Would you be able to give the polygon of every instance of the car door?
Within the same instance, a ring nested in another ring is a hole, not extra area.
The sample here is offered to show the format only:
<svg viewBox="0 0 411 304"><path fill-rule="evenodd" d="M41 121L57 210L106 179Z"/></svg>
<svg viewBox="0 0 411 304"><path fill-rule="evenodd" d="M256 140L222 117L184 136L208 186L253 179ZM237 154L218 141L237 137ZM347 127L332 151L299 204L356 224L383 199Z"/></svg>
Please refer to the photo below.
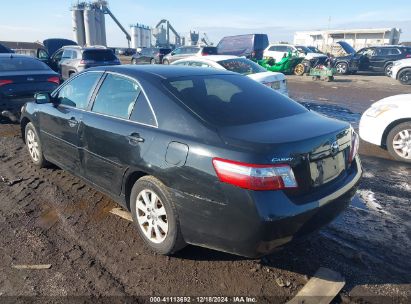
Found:
<svg viewBox="0 0 411 304"><path fill-rule="evenodd" d="M180 59L184 58L184 57L186 53L187 52L185 47L175 49L170 55L169 60L170 63Z"/></svg>
<svg viewBox="0 0 411 304"><path fill-rule="evenodd" d="M59 72L59 62L61 61L63 52L63 49L60 49L54 53L50 59L50 66L54 71Z"/></svg>
<svg viewBox="0 0 411 304"><path fill-rule="evenodd" d="M384 65L388 55L388 49L386 48L376 48L369 58L370 64L370 69L374 71L381 71L384 69Z"/></svg>
<svg viewBox="0 0 411 304"><path fill-rule="evenodd" d="M142 159L152 140L153 133L152 129L156 127L156 121L151 111L151 107L147 105L147 99L141 88L140 84L135 80L126 76L108 72L96 95L90 111L85 114L80 132L81 150L81 158L85 168L85 177L98 186L115 195L119 195L121 191L122 179L129 166L140 167L144 166ZM137 115L141 111L149 112L143 120Z"/></svg>
<svg viewBox="0 0 411 304"><path fill-rule="evenodd" d="M56 164L68 170L77 174L81 174L81 169L78 150L79 144L78 131L83 115L84 110L87 108L89 101L95 87L102 75L102 72L86 72L74 78L61 86L59 90L53 95L54 103L44 105L44 110L38 113L39 117L40 135L43 145L44 154L47 159Z"/></svg>
<svg viewBox="0 0 411 304"><path fill-rule="evenodd" d="M364 71L368 71L370 68L370 59L374 51L372 48L363 48L357 52L355 57L358 58L359 62L359 70Z"/></svg>

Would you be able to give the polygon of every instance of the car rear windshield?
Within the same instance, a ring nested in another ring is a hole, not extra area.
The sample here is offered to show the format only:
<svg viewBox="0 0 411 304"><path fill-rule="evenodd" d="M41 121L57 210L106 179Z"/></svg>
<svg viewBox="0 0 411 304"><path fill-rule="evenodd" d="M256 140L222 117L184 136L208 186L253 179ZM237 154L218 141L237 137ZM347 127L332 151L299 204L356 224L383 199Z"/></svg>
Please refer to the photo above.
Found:
<svg viewBox="0 0 411 304"><path fill-rule="evenodd" d="M9 71L23 71L44 70L48 70L49 68L47 65L42 62L38 60L33 58L15 57L7 57L5 58L0 58L0 72Z"/></svg>
<svg viewBox="0 0 411 304"><path fill-rule="evenodd" d="M83 52L83 59L86 60L105 61L111 61L116 60L116 56L114 54L112 50L87 50Z"/></svg>
<svg viewBox="0 0 411 304"><path fill-rule="evenodd" d="M186 106L204 120L217 126L226 126L241 125L271 120L283 117L299 114L307 111L304 107L292 100L257 82L241 75L208 75L206 76L198 76L180 77L172 79L168 79L164 81L166 88L172 93Z"/></svg>
<svg viewBox="0 0 411 304"><path fill-rule="evenodd" d="M227 70L245 75L259 73L263 72L267 72L267 70L262 67L254 62L250 60L243 58L234 58L236 59L231 59L219 61L217 62Z"/></svg>
<svg viewBox="0 0 411 304"><path fill-rule="evenodd" d="M173 50L169 49L160 49L159 52L160 54L164 55L168 54Z"/></svg>
<svg viewBox="0 0 411 304"><path fill-rule="evenodd" d="M217 55L217 48L215 47L204 47L202 50L202 54L205 55Z"/></svg>

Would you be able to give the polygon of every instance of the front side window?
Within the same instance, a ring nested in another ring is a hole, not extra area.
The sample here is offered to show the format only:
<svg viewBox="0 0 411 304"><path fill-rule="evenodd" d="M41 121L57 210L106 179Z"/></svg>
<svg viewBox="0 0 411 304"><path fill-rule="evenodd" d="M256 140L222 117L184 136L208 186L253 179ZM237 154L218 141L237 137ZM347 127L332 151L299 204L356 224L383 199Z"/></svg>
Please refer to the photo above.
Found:
<svg viewBox="0 0 411 304"><path fill-rule="evenodd" d="M138 84L134 81L128 78L118 75L112 74L108 74L98 92L93 105L92 111L98 113L112 116L125 119L129 118L133 110L134 105L141 90Z"/></svg>
<svg viewBox="0 0 411 304"><path fill-rule="evenodd" d="M49 58L49 56L48 54L45 50L41 49L40 49L38 53L38 58L41 59L45 60Z"/></svg>
<svg viewBox="0 0 411 304"><path fill-rule="evenodd" d="M91 95L94 90L94 88L101 76L101 73L95 72L88 72L80 75L69 82L60 89L57 96L59 104L65 105L81 109L86 109L88 105Z"/></svg>

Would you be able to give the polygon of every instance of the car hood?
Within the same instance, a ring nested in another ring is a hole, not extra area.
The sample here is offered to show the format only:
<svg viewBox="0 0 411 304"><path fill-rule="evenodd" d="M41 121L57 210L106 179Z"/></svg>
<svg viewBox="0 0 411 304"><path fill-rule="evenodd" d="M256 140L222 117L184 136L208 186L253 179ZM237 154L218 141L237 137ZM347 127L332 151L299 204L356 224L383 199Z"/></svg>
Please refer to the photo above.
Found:
<svg viewBox="0 0 411 304"><path fill-rule="evenodd" d="M224 127L220 128L219 133L223 140L227 142L247 142L251 144L280 144L297 142L311 139L338 132L348 128L349 124L341 121L326 117L311 111L307 111L297 115L289 116L267 121L244 125Z"/></svg>
<svg viewBox="0 0 411 304"><path fill-rule="evenodd" d="M246 76L256 81L261 82L267 82L280 81L285 80L285 76L283 73L273 72L260 72L262 73L249 74Z"/></svg>
<svg viewBox="0 0 411 304"><path fill-rule="evenodd" d="M352 55L356 54L356 52L354 48L349 44L346 42L342 41L338 41L337 44L339 44L347 54L351 54Z"/></svg>
<svg viewBox="0 0 411 304"><path fill-rule="evenodd" d="M407 59L403 59L395 61L395 63L398 63L402 65L407 65L411 66L411 58L405 58Z"/></svg>
<svg viewBox="0 0 411 304"><path fill-rule="evenodd" d="M399 94L401 95L396 95L385 98L378 101L371 105L371 107L374 107L387 104L392 104L400 106L411 106L411 94Z"/></svg>
<svg viewBox="0 0 411 304"><path fill-rule="evenodd" d="M77 45L77 43L71 40L67 39L55 38L50 38L52 39L47 39L43 41L43 44L45 48L49 55L50 56L51 56L58 50L64 46L71 45Z"/></svg>

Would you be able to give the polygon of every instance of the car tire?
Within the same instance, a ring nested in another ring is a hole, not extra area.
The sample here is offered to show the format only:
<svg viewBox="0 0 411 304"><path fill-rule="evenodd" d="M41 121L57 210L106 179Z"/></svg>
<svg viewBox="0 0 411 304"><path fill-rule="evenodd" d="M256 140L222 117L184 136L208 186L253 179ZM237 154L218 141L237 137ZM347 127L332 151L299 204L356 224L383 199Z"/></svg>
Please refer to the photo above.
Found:
<svg viewBox="0 0 411 304"><path fill-rule="evenodd" d="M137 63L136 59L132 59L131 64L136 65L137 65Z"/></svg>
<svg viewBox="0 0 411 304"><path fill-rule="evenodd" d="M337 63L335 67L337 71L338 74L343 74L345 75L349 73L348 66L348 64L344 62L340 62L338 63Z"/></svg>
<svg viewBox="0 0 411 304"><path fill-rule="evenodd" d="M175 205L167 188L161 181L152 176L144 176L135 183L131 191L130 198L130 207L133 219L139 234L146 244L154 251L160 254L167 255L172 254L185 247L186 245L181 232Z"/></svg>
<svg viewBox="0 0 411 304"><path fill-rule="evenodd" d="M391 77L392 75L392 71L393 63L390 63L386 65L384 69L384 72L387 77Z"/></svg>
<svg viewBox="0 0 411 304"><path fill-rule="evenodd" d="M72 71L71 72L70 71L68 75L70 79L71 77L76 73Z"/></svg>
<svg viewBox="0 0 411 304"><path fill-rule="evenodd" d="M298 76L300 76L304 75L306 68L306 66L302 63L300 63L296 65L294 69L294 74Z"/></svg>
<svg viewBox="0 0 411 304"><path fill-rule="evenodd" d="M150 64L154 65L155 63L156 65L156 62L154 58L153 57L150 61Z"/></svg>
<svg viewBox="0 0 411 304"><path fill-rule="evenodd" d="M30 156L32 162L39 168L46 167L48 163L44 157L41 143L37 132L34 126L30 121L26 126L25 129L25 140L26 146Z"/></svg>
<svg viewBox="0 0 411 304"><path fill-rule="evenodd" d="M170 63L168 59L163 59L163 64L165 65L169 65Z"/></svg>
<svg viewBox="0 0 411 304"><path fill-rule="evenodd" d="M399 161L408 162L406 163L411 163L411 121L401 123L396 126L389 132L387 137L386 144L388 151L393 158Z"/></svg>
<svg viewBox="0 0 411 304"><path fill-rule="evenodd" d="M411 85L411 68L407 68L402 70L398 73L398 80L399 80L401 84L406 85Z"/></svg>

